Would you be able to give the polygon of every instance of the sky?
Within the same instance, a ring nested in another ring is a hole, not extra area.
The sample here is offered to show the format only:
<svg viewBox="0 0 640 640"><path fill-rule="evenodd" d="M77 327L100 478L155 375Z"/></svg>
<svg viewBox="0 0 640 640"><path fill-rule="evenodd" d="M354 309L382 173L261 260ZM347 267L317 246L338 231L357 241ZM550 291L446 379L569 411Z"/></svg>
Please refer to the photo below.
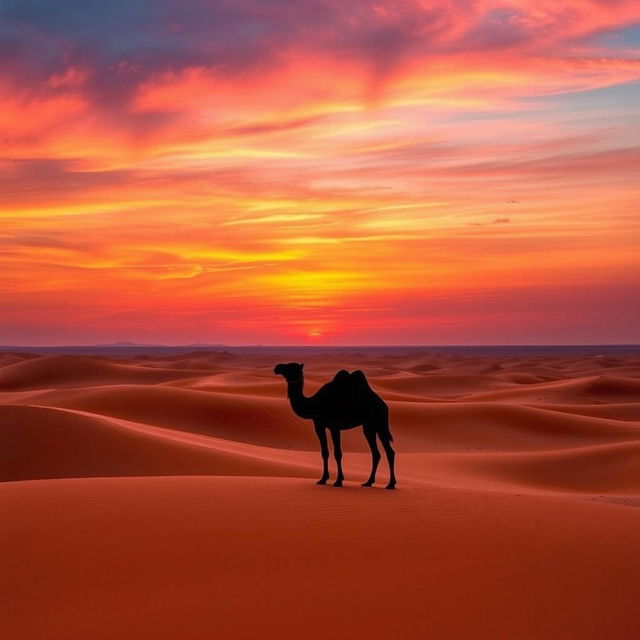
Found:
<svg viewBox="0 0 640 640"><path fill-rule="evenodd" d="M392 345L639 343L640 339L640 4L633 0L139 0L0 0L0 345L92 344L126 340L150 343Z"/></svg>

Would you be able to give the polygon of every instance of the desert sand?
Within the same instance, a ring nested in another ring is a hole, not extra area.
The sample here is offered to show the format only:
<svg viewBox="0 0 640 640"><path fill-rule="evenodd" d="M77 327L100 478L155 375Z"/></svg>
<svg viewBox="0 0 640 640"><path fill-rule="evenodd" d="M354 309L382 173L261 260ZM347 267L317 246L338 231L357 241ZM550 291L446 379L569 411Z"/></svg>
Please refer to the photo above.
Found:
<svg viewBox="0 0 640 640"><path fill-rule="evenodd" d="M13 640L328 638L471 639L637 639L640 635L640 354L463 355L410 348L398 353L337 350L305 355L305 393L311 394L340 368L364 370L372 387L390 404L399 488L386 491L387 467L383 457L375 488L362 488L371 459L360 427L343 433L345 487L317 486L321 458L311 422L296 417L288 405L284 381L272 373L274 364L292 360L288 354L199 351L177 355L116 358L97 356L0 353L0 521L2 637Z"/></svg>

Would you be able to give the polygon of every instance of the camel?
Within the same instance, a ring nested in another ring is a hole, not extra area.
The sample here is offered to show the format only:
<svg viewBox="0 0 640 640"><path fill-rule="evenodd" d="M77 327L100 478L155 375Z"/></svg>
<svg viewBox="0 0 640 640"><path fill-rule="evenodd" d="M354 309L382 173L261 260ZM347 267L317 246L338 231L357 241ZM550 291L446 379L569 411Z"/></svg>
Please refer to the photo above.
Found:
<svg viewBox="0 0 640 640"><path fill-rule="evenodd" d="M324 486L329 478L328 462L329 454L326 431L330 430L337 469L337 476L333 486L341 488L344 478L342 467L341 431L362 425L365 438L371 450L372 460L372 469L368 480L361 486L370 487L375 483L376 472L381 457L375 437L379 438L385 451L389 467L390 477L386 489L395 489L396 483L394 468L395 453L391 445L393 439L389 427L389 412L387 404L371 389L363 372L358 370L350 374L345 370L339 371L332 380L321 387L313 396L307 397L303 394L304 376L302 362L275 365L274 374L283 376L287 382L288 398L295 414L302 418L313 420L316 434L319 440L323 465L322 475L317 484Z"/></svg>

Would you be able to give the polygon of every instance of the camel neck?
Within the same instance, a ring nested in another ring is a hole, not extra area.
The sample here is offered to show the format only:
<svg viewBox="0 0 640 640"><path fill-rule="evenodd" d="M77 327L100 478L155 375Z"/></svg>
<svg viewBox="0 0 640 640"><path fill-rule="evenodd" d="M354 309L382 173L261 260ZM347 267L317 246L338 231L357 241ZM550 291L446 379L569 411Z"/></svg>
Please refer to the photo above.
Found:
<svg viewBox="0 0 640 640"><path fill-rule="evenodd" d="M305 418L309 418L312 416L309 414L310 406L310 400L304 396L303 391L304 380L301 377L299 380L291 381L287 381L287 389L289 401L294 412L299 416Z"/></svg>
<svg viewBox="0 0 640 640"><path fill-rule="evenodd" d="M304 378L302 377L297 380L287 380L287 385L288 393L289 397L296 396L302 396L302 392L304 384Z"/></svg>

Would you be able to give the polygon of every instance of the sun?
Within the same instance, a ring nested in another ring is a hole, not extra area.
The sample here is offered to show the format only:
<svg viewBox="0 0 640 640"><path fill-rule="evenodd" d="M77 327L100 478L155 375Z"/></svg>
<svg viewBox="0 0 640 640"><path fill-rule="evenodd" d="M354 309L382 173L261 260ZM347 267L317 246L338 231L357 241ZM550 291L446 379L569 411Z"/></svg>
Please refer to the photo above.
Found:
<svg viewBox="0 0 640 640"><path fill-rule="evenodd" d="M311 329L307 334L308 338L313 340L318 339L322 337L322 332L316 329Z"/></svg>

